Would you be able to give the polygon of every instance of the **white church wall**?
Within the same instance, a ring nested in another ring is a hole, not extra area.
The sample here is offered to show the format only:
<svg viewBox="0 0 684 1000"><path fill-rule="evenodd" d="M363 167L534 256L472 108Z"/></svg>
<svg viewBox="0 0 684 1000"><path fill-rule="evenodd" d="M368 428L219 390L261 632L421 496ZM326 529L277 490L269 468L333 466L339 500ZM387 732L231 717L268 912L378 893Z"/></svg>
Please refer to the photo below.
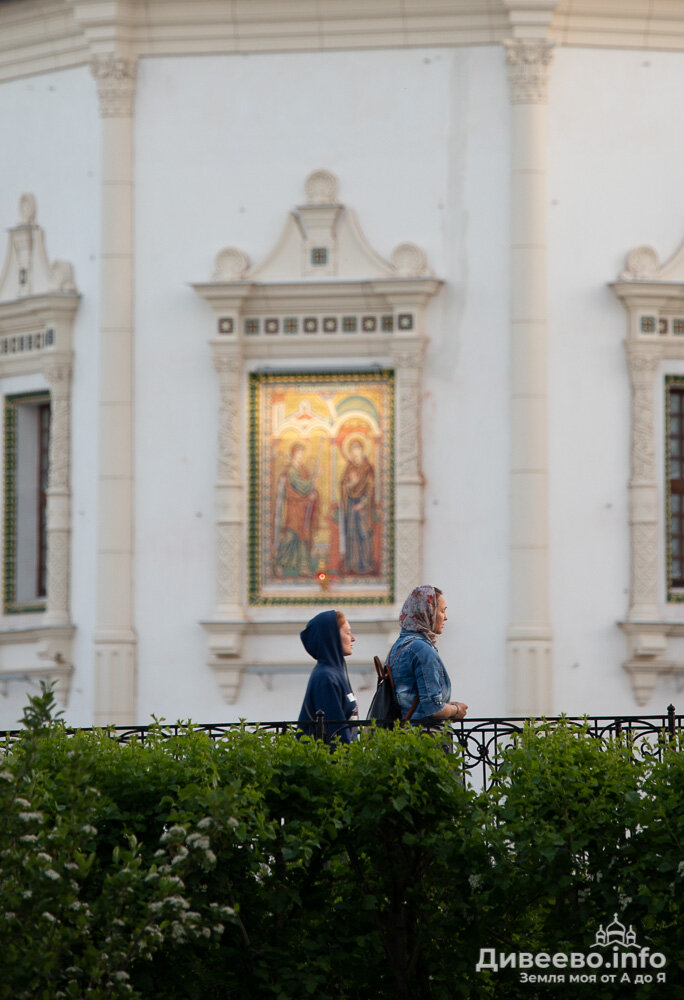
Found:
<svg viewBox="0 0 684 1000"><path fill-rule="evenodd" d="M37 222L45 230L49 259L59 258L73 263L76 283L82 298L73 326L74 361L72 391L72 526L74 542L71 566L71 614L77 626L73 644L75 666L66 718L74 724L89 724L92 720L92 634L94 611L96 485L93 473L97 445L95 418L97 406L97 315L99 204L99 121L94 84L86 67L30 77L0 84L0 120L5 138L0 145L0 255L4 258L6 244L4 231L19 222L19 199L24 192L33 192L37 203ZM37 692L37 681L28 686L14 680L0 690L0 729L14 726L26 702L26 692ZM7 668L20 672L26 657L26 646L20 645L0 651Z"/></svg>
<svg viewBox="0 0 684 1000"><path fill-rule="evenodd" d="M339 178L340 200L354 210L371 245L386 257L404 239L422 246L436 275L448 282L442 298L429 310L430 344L426 360L424 450L426 482L425 575L449 591L454 624L441 646L462 691L472 683L484 715L505 708L490 693L501 686L505 627L505 557L500 544L506 516L506 382L507 97L503 53L495 49L427 50L143 60L140 64L136 110L136 618L140 623L140 715L216 717L218 690L206 660L206 636L197 623L212 614L215 572L213 512L218 394L208 346L213 320L185 283L209 278L215 253L225 245L238 246L256 263L274 246L290 208L304 201L303 181L313 168L326 167ZM307 673L261 676L247 672L238 704L220 706L223 717L292 717L299 709ZM270 651L266 636L250 639L256 657L309 667L295 631L287 648ZM381 652L359 635L351 669ZM295 620L303 614L293 608L282 615ZM447 462L443 448L444 435L451 443Z"/></svg>
<svg viewBox="0 0 684 1000"><path fill-rule="evenodd" d="M673 680L659 680L650 703L642 709L636 704L628 677L620 665L626 657L625 639L617 624L628 608L629 546L627 497L630 445L630 387L623 345L626 329L625 311L607 286L622 271L626 251L639 244L652 244L664 260L681 244L684 224L680 166L684 149L684 135L673 109L673 97L684 85L684 63L675 53L560 49L555 51L550 77L548 131L549 145L549 298L552 585L555 676L555 710L573 713L660 713L670 701L683 701ZM668 607L672 618L682 618L681 608Z"/></svg>
<svg viewBox="0 0 684 1000"><path fill-rule="evenodd" d="M424 366L423 461L425 476L424 579L445 589L450 619L439 646L459 697L470 703L470 716L506 715L505 641L508 611L509 373L509 95L502 47L463 48L142 59L139 68L136 104L135 457L135 622L139 640L139 720L159 716L207 721L290 718L297 715L309 666L295 630L286 645L253 628L247 638L251 658L236 705L226 705L207 661L207 635L199 622L211 617L215 599L215 508L218 384L209 344L214 317L187 283L209 279L216 251L227 245L240 247L256 264L274 247L290 208L304 201L304 178L321 166L338 176L340 201L355 211L370 244L386 257L403 240L420 245L444 287L426 311L430 340ZM610 288L630 248L651 243L665 260L684 236L680 171L684 134L672 110L684 82L684 66L678 54L556 48L549 74L548 122L549 432L551 574L555 712L602 714L656 712L683 700L674 680L660 679L648 707L638 708L622 664L627 646L617 623L627 611L629 577L628 484L630 437L629 383L624 353L625 314ZM72 610L75 668L66 716L74 725L92 722L97 510L99 119L94 81L85 67L0 84L0 121L13 142L0 145L0 229L17 224L19 195L34 192L50 255L73 262L81 303L75 319L72 413ZM367 669L378 648L361 627L349 668L364 711L373 685ZM15 725L27 690L14 682L0 692L0 729ZM22 650L4 647L2 662L21 665ZM667 614L681 621L684 607L672 605ZM303 613L287 608L282 615L295 623ZM281 674L258 666L284 663Z"/></svg>

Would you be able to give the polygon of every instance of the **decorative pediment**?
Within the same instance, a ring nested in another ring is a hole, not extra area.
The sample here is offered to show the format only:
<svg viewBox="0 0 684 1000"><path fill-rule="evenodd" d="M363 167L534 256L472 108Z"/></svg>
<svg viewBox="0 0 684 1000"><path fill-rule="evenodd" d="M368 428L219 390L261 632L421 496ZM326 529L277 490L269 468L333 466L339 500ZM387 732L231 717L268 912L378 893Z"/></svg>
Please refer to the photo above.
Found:
<svg viewBox="0 0 684 1000"><path fill-rule="evenodd" d="M193 285L198 294L212 305L219 316L218 335L231 334L255 344L262 333L329 333L343 330L343 317L366 331L416 330L414 310L420 310L437 291L442 283L432 275L424 252L411 242L398 245L387 261L369 245L352 210L338 202L337 179L328 170L316 170L305 181L307 202L290 212L281 236L271 253L260 264L252 266L243 250L227 246L217 254L211 282ZM275 328L278 315L287 316L291 327L284 331Z"/></svg>
<svg viewBox="0 0 684 1000"><path fill-rule="evenodd" d="M610 287L623 304L628 313L627 343L634 349L643 349L654 358L684 358L684 243L669 260L661 264L656 250L649 246L640 246L632 249L627 255L624 268L617 279Z"/></svg>
<svg viewBox="0 0 684 1000"><path fill-rule="evenodd" d="M653 247L645 245L634 248L627 255L624 268L616 282L611 286L626 308L636 316L641 313L652 313L674 311L681 312L684 307L684 242L670 259L661 264L658 253ZM632 333L649 332L641 330L642 323L639 319L639 328L631 331Z"/></svg>
<svg viewBox="0 0 684 1000"><path fill-rule="evenodd" d="M57 292L62 293L72 293L76 291L71 263L59 260L50 263L47 256L44 231L36 222L36 200L32 193L26 193L21 196L19 205L21 222L9 231L9 243L4 267L0 280L0 302L7 302L31 296Z"/></svg>
<svg viewBox="0 0 684 1000"><path fill-rule="evenodd" d="M334 278L345 280L362 280L405 277L423 277L429 275L425 254L413 244L403 244L395 249L391 262L384 260L366 241L353 211L340 204L337 197L337 178L327 170L317 170L309 176L306 182L307 203L290 212L281 236L271 254L258 266L243 273L244 280L271 282ZM228 250L218 255L214 280L227 280L224 268L227 256L236 252ZM229 268L231 272L235 258L230 256Z"/></svg>

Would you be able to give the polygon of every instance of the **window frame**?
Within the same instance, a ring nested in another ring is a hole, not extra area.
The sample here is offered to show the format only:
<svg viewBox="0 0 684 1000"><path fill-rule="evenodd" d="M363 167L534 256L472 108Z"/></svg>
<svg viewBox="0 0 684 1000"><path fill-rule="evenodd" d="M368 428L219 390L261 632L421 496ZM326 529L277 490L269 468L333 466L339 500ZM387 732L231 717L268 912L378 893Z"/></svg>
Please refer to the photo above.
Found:
<svg viewBox="0 0 684 1000"><path fill-rule="evenodd" d="M4 467L3 484L4 506L3 545L3 615L43 613L47 607L47 549L48 545L47 504L47 493L49 477L49 429L48 434L47 459L48 467L44 474L42 463L46 456L40 439L42 435L42 425L41 412L51 404L50 393L46 389L4 395ZM37 426L39 441L37 452L36 482L38 522L36 526L34 572L36 580L35 598L27 600L19 599L16 594L17 576L18 511L17 492L18 481L17 458L18 409L23 406L35 406L39 411ZM41 594L41 578L45 583Z"/></svg>

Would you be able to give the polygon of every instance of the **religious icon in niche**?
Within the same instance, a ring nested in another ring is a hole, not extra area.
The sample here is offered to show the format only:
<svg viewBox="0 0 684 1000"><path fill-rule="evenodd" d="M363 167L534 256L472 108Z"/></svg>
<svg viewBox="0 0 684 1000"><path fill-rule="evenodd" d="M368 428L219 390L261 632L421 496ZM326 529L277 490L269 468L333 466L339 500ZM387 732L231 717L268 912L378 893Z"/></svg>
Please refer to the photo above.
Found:
<svg viewBox="0 0 684 1000"><path fill-rule="evenodd" d="M335 596L353 603L388 603L393 599L393 372L367 372L255 374L250 377L250 446L249 597L252 604L328 603Z"/></svg>

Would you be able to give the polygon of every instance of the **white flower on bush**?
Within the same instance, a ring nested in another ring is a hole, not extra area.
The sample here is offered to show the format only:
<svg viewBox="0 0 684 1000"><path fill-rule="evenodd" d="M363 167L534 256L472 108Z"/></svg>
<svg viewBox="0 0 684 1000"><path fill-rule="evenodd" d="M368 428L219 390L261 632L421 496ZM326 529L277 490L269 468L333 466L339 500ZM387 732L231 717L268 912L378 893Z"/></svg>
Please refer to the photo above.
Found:
<svg viewBox="0 0 684 1000"><path fill-rule="evenodd" d="M170 841L179 841L187 836L187 832L185 828L179 825L174 825L163 833L160 838L160 843L167 843Z"/></svg>
<svg viewBox="0 0 684 1000"><path fill-rule="evenodd" d="M188 836L186 843L191 847L204 850L208 850L210 846L210 837L198 833L194 833Z"/></svg>

